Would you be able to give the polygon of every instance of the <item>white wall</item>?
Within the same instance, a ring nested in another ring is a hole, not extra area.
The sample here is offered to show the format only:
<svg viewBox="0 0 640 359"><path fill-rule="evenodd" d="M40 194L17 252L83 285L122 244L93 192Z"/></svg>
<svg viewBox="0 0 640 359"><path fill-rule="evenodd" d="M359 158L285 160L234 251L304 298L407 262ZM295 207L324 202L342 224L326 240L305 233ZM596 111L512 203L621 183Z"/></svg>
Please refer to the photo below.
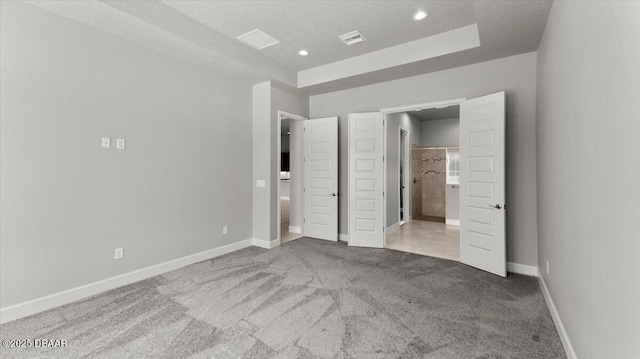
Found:
<svg viewBox="0 0 640 359"><path fill-rule="evenodd" d="M535 120L536 53L529 53L438 72L310 97L310 115L316 117L339 115L340 159L339 233L348 234L347 207L348 192L347 143L347 114L351 112L376 111L383 108L465 97L471 98L506 90L506 127L507 146L506 163L508 212L507 217L507 261L537 266L536 189Z"/></svg>
<svg viewBox="0 0 640 359"><path fill-rule="evenodd" d="M270 154L272 143L272 136L266 135L271 133L271 82L264 82L259 84L253 85L252 92L252 138L253 142L252 151L252 193L253 197L252 216L252 236L257 239L264 240L269 240L270 236L271 196L271 161ZM257 181L264 181L265 187L257 187Z"/></svg>
<svg viewBox="0 0 640 359"><path fill-rule="evenodd" d="M591 2L575 2L555 1L553 5L538 53L538 103L537 124L539 261L543 276L577 357L582 359L599 358L640 358L640 148L638 144L640 125L640 3L611 1ZM547 260L550 264L549 275L545 270Z"/></svg>
<svg viewBox="0 0 640 359"><path fill-rule="evenodd" d="M1 69L0 93L0 248L0 300L2 308L249 238L251 218L251 85L215 75L154 51L24 3L1 1L0 57ZM100 136L127 139L127 149L121 150L100 148ZM115 262L113 250L118 247L124 247L124 258ZM230 234L222 236L222 225L229 225Z"/></svg>
<svg viewBox="0 0 640 359"><path fill-rule="evenodd" d="M387 144L385 157L387 169L387 178L385 194L387 198L386 225L388 227L399 222L399 207L400 203L399 192L399 135L399 129L402 128L409 131L409 148L413 144L419 145L421 142L421 121L411 114L407 113L394 113L386 116L387 132ZM411 161L409 157L405 171L411 177ZM411 215L411 201L406 205L406 211L407 215ZM411 188L406 189L410 194Z"/></svg>
<svg viewBox="0 0 640 359"><path fill-rule="evenodd" d="M289 180L280 180L280 198L283 199L290 199L290 189L291 181Z"/></svg>
<svg viewBox="0 0 640 359"><path fill-rule="evenodd" d="M459 224L460 218L460 189L458 185L446 184L445 197L446 204L445 211L446 221L457 221Z"/></svg>
<svg viewBox="0 0 640 359"><path fill-rule="evenodd" d="M280 225L277 218L279 201L277 192L280 179L280 170L277 165L280 154L277 147L277 142L280 135L278 128L278 110L306 117L308 113L308 97L302 93L286 90L270 82L265 82L253 86L253 179L254 183L253 194L253 238L270 241L277 239L277 231ZM263 188L255 187L255 180L265 180L267 185Z"/></svg>
<svg viewBox="0 0 640 359"><path fill-rule="evenodd" d="M421 135L422 141L421 145L431 147L459 147L460 137L459 122L459 118L451 118L453 119L432 120L422 121L421 128Z"/></svg>

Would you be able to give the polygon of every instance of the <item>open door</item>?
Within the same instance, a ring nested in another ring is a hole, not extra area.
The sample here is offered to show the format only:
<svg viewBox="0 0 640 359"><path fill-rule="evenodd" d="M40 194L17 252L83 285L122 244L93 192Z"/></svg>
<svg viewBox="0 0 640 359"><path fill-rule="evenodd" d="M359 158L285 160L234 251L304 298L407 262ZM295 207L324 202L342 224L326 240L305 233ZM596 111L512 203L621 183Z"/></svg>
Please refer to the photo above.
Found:
<svg viewBox="0 0 640 359"><path fill-rule="evenodd" d="M462 263L475 267L500 276L506 277L505 189L505 93L501 92L461 102L460 111L460 134L461 138L460 155L461 160L460 193L460 221L460 259Z"/></svg>
<svg viewBox="0 0 640 359"><path fill-rule="evenodd" d="M349 246L355 246L379 248L384 248L384 209L383 186L384 182L383 153L383 114L379 112L371 113L357 113L349 114L349 204L348 208L349 228Z"/></svg>
<svg viewBox="0 0 640 359"><path fill-rule="evenodd" d="M304 198L304 236L333 241L338 241L338 118L334 117L305 120L304 133L304 169L305 173Z"/></svg>

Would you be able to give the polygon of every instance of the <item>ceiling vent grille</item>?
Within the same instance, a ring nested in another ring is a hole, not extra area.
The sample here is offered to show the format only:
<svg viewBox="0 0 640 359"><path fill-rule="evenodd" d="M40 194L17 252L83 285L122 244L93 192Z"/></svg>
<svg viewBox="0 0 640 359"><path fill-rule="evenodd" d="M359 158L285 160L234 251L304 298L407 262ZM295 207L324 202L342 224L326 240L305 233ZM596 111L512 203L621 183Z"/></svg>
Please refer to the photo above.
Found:
<svg viewBox="0 0 640 359"><path fill-rule="evenodd" d="M238 36L237 39L254 48L261 50L268 47L279 43L279 41L269 35L258 29L256 29L245 34Z"/></svg>
<svg viewBox="0 0 640 359"><path fill-rule="evenodd" d="M363 35L358 32L360 31L355 31L344 34L338 37L345 43L345 44L350 45L365 41L365 39Z"/></svg>

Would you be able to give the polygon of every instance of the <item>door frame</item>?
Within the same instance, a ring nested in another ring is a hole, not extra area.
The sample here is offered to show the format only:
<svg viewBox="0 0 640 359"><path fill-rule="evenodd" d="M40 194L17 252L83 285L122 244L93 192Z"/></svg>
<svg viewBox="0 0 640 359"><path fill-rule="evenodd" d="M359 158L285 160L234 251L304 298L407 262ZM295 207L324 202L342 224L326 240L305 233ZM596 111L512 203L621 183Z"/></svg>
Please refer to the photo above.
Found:
<svg viewBox="0 0 640 359"><path fill-rule="evenodd" d="M277 154L277 176L278 180L277 191L277 238L279 244L281 240L281 206L280 202L281 184L280 176L281 162L281 153L282 145L281 141L282 121L284 119L289 119L293 121L305 121L309 119L303 116L287 112L279 109L277 112ZM301 183L304 187L304 170L301 166L300 177ZM303 211L304 205L304 197L302 194L300 201L301 205L300 210ZM304 221L300 223L301 235L304 236ZM301 149L304 149L304 137L301 133L301 139L302 145ZM303 218L302 213L300 213L300 218ZM300 157L304 157L303 153Z"/></svg>
<svg viewBox="0 0 640 359"><path fill-rule="evenodd" d="M403 112L435 108L441 108L452 106L459 105L468 99L465 97L438 101L400 106L388 108L384 108L379 110L383 115L382 117L383 121L383 132L384 136L383 145L383 152L386 156L388 146L387 131L387 115L394 113L399 113ZM387 161L385 160L383 164L384 171L383 180L383 187L386 192L387 184ZM387 215L387 196L385 195L383 199L383 217L386 225ZM386 231L385 229L384 238L384 246L386 249Z"/></svg>
<svg viewBox="0 0 640 359"><path fill-rule="evenodd" d="M408 159L410 155L410 131L400 126L399 127L398 159L398 175L399 179L398 196L399 200L398 207L398 216L399 226L407 222L411 221L411 216L407 216L407 206L409 197L408 192L410 192L410 183L407 174L407 168L411 169L411 165L408 165ZM405 160L403 177L400 176L400 162L403 154ZM404 204L404 218L401 218L401 213L400 200ZM404 131L404 135L405 145L402 149L402 137ZM404 193L400 188L404 186Z"/></svg>

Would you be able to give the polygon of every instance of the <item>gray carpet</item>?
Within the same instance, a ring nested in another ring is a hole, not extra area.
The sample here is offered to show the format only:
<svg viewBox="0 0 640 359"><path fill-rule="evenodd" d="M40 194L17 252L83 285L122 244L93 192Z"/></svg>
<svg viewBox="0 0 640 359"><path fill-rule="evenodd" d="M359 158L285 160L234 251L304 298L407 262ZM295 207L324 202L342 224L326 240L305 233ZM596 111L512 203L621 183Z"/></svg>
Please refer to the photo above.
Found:
<svg viewBox="0 0 640 359"><path fill-rule="evenodd" d="M351 248L344 244L301 238L269 251L253 247L184 268L36 315L0 326L1 339L67 339L68 348L1 348L1 358L49 357L132 358L518 358L566 358L536 278L516 275L503 279L452 261L387 250Z"/></svg>

